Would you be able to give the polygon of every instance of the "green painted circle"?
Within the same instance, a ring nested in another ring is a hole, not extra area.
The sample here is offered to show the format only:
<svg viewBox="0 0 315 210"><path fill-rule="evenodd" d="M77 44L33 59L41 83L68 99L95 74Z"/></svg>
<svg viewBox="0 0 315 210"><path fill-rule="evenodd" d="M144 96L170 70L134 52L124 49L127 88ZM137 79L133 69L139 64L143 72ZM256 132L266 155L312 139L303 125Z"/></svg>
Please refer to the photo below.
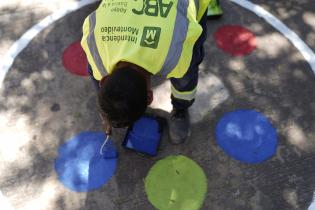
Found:
<svg viewBox="0 0 315 210"><path fill-rule="evenodd" d="M145 190L148 198L152 205L159 210L197 210L201 208L207 191L207 179L201 167L194 161L184 156L170 156L157 162L151 169L145 179Z"/></svg>

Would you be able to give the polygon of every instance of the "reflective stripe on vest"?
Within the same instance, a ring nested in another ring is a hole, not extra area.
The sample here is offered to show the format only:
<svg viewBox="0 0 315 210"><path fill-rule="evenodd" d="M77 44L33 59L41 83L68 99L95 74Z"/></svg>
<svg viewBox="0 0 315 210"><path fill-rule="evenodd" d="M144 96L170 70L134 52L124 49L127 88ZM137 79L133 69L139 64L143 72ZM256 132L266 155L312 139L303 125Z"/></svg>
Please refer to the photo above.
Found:
<svg viewBox="0 0 315 210"><path fill-rule="evenodd" d="M90 32L87 40L89 49L94 61L95 65L96 65L98 70L102 76L102 77L106 75L107 73L99 53L96 43L96 38L94 32L96 21L96 14L94 11L89 17Z"/></svg>
<svg viewBox="0 0 315 210"><path fill-rule="evenodd" d="M168 74L174 69L179 61L182 52L183 44L186 38L189 23L187 18L184 19L180 17L180 13L178 11L182 11L185 17L187 16L188 0L179 0L177 7L177 12L172 40L171 43L168 53L163 66L160 72L159 73L166 76Z"/></svg>
<svg viewBox="0 0 315 210"><path fill-rule="evenodd" d="M180 78L184 76L188 69L189 68L192 57L194 44L195 44L202 32L202 28L197 20L197 9L195 4L195 0L189 0L189 4L187 10L187 18L189 23L186 38L183 44L183 48L182 53L180 57L180 59L176 66L167 76L167 78Z"/></svg>
<svg viewBox="0 0 315 210"><path fill-rule="evenodd" d="M199 6L200 8L200 4L199 0L195 0L196 9L197 13L197 17L198 15L198 11L200 10ZM198 21L199 21L199 20L198 19Z"/></svg>
<svg viewBox="0 0 315 210"><path fill-rule="evenodd" d="M176 90L174 86L172 84L171 86L171 92L174 97L178 99L187 100L189 101L194 99L197 91L197 87L195 88L191 91L185 91L183 92Z"/></svg>

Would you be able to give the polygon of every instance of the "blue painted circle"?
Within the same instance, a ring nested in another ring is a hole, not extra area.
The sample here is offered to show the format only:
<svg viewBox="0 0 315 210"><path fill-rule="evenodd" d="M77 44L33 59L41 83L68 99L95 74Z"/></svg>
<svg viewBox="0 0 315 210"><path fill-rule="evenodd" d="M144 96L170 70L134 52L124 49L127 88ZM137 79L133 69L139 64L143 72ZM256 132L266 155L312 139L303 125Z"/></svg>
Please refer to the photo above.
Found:
<svg viewBox="0 0 315 210"><path fill-rule="evenodd" d="M219 146L229 155L233 158L241 161L247 163L258 163L264 161L272 156L276 151L278 141L276 131L272 125L265 116L258 112L254 110L245 110L241 109L226 114L221 118L216 126L216 140Z"/></svg>
<svg viewBox="0 0 315 210"><path fill-rule="evenodd" d="M70 139L61 146L58 151L59 155L55 161L55 169L58 175L58 179L62 182L64 186L74 191L81 192L85 192L99 188L107 182L115 173L117 161L117 157L113 158L104 158L104 156L100 155L100 149L106 137L103 132L83 132ZM108 142L109 149L116 153L117 151L112 141L110 139Z"/></svg>

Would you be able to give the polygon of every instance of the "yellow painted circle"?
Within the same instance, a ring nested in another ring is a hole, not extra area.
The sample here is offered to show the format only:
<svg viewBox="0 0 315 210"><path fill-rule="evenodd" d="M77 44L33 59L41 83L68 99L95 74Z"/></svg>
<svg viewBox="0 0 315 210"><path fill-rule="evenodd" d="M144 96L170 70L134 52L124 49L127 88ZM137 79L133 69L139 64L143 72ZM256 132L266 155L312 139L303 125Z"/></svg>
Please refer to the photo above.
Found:
<svg viewBox="0 0 315 210"><path fill-rule="evenodd" d="M151 169L145 179L145 189L149 200L156 209L160 210L197 210L201 208L204 201L207 190L207 179L201 167L194 161L184 156L170 156L157 162Z"/></svg>

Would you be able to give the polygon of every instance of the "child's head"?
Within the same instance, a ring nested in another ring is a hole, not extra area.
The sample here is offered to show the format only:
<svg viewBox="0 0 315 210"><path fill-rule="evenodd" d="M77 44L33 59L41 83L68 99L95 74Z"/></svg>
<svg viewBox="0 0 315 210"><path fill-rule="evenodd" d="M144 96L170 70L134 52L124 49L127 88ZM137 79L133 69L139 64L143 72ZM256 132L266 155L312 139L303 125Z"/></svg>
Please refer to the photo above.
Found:
<svg viewBox="0 0 315 210"><path fill-rule="evenodd" d="M147 88L146 79L137 71L130 66L126 66L121 68L115 69L101 86L98 96L98 104L101 112L109 121L113 127L125 127L131 125L135 121L141 117L145 111L147 107Z"/></svg>

